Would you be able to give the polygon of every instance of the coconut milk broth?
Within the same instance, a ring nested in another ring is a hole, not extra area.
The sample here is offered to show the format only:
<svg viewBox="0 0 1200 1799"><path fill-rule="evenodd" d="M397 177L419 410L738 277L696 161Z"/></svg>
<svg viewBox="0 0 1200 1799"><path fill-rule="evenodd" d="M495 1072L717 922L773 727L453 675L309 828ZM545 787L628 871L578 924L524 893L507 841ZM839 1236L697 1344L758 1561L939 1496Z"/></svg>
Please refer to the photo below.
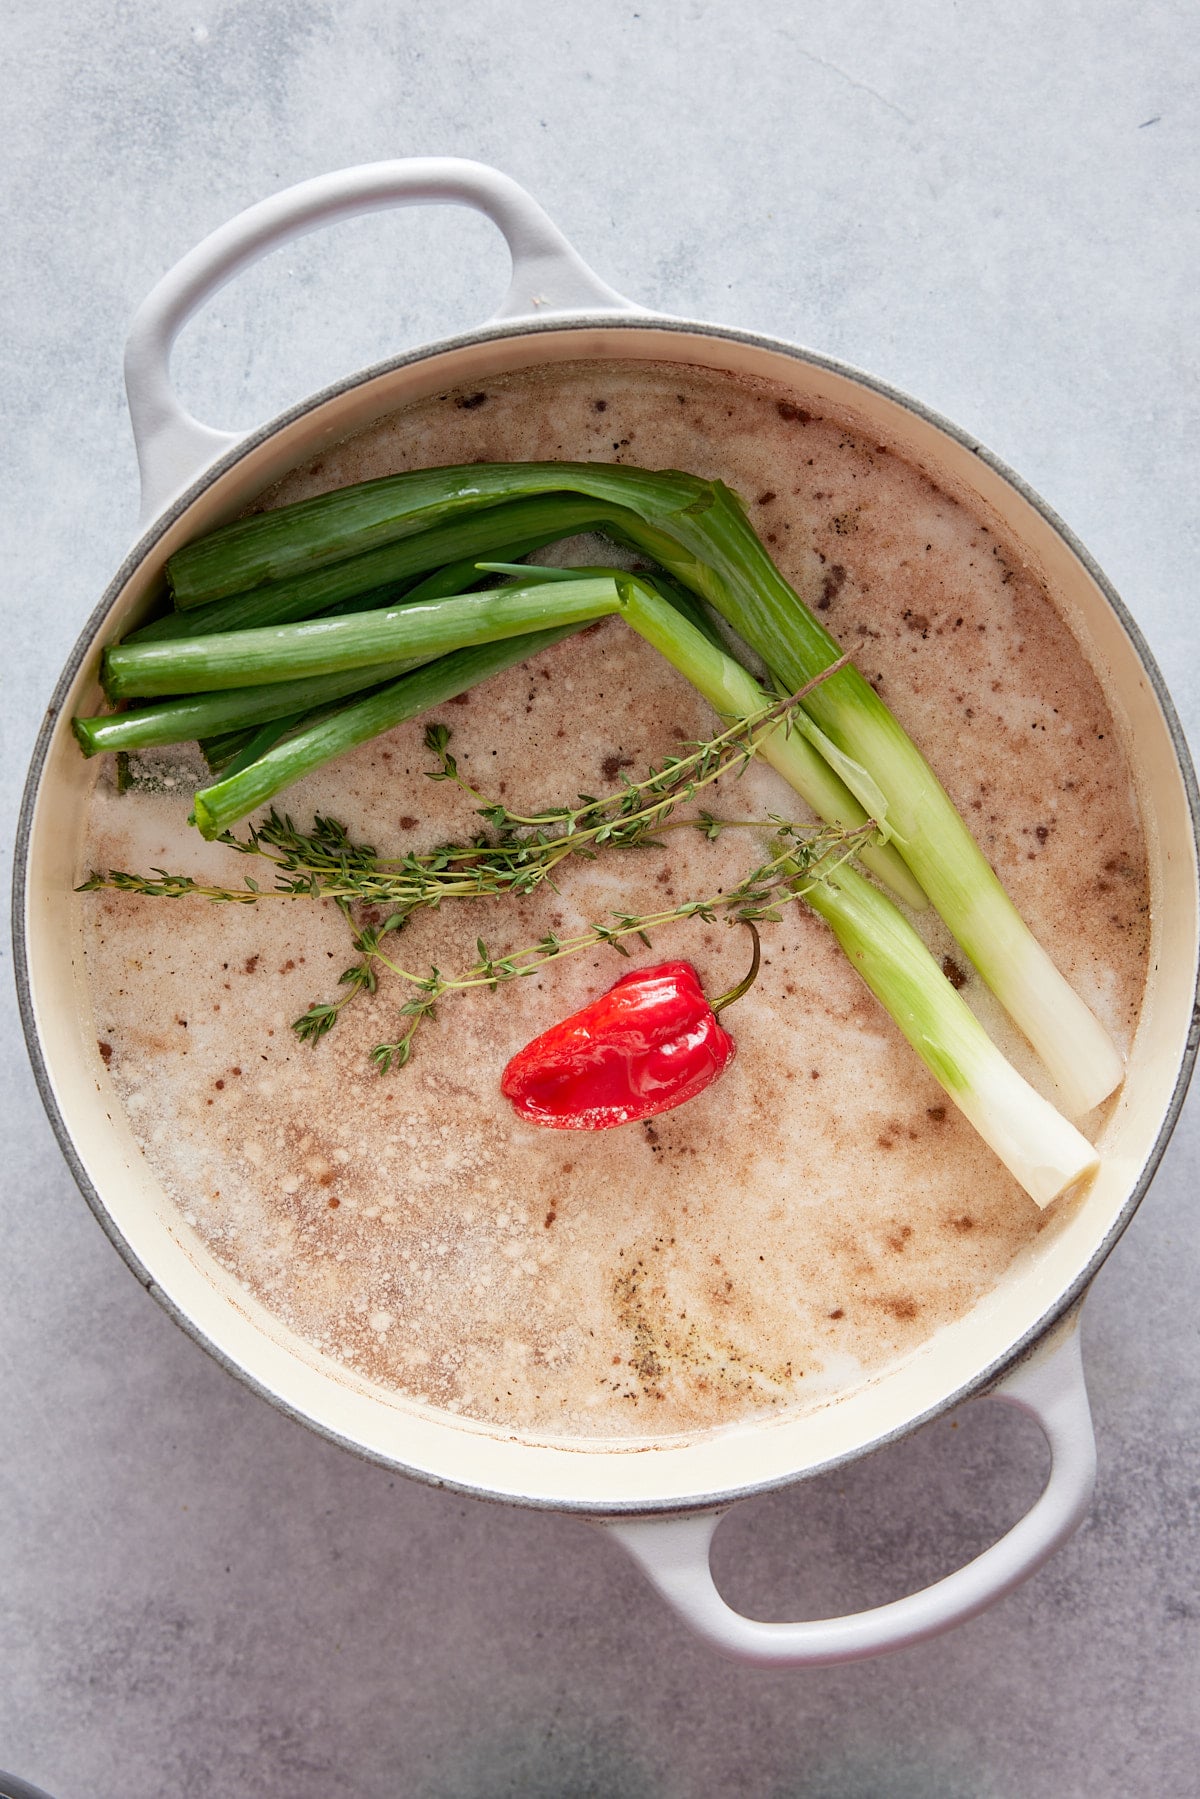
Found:
<svg viewBox="0 0 1200 1799"><path fill-rule="evenodd" d="M100 894L86 897L88 963L98 1044L149 1161L211 1253L303 1338L368 1380L489 1424L545 1435L642 1438L709 1428L775 1409L812 1407L860 1382L972 1307L1041 1229L1053 1229L960 1118L814 917L797 905L765 933L761 980L727 1017L739 1054L723 1080L678 1112L605 1134L543 1132L517 1122L499 1097L499 1073L518 1047L639 963L687 956L711 994L734 983L747 961L746 932L697 922L672 926L629 962L607 947L509 987L447 999L405 1071L380 1079L367 1058L374 1042L397 1035L400 982L386 976L314 1050L297 1042L288 1024L315 999L334 997L350 945L333 908L275 898L241 908ZM1138 1018L1149 927L1144 847L1126 754L1095 677L1034 576L1005 541L916 470L837 420L813 418L784 390L703 372L605 363L522 372L414 405L293 474L263 502L272 505L411 466L478 460L589 456L719 475L740 491L778 562L921 744L1021 908L1063 969L1127 1050ZM610 620L438 710L466 779L520 811L596 792L714 729L696 694L619 621ZM754 864L756 840L732 831L715 844L677 831L665 851L644 850L567 870L559 889L520 902L478 901L413 921L391 945L410 970L467 968L481 934L496 953L581 927L614 906L641 911L719 890ZM299 823L328 811L385 854L471 835L478 823L464 794L429 781L422 720L399 728L294 787L283 802ZM198 839L185 823L194 752L171 750L146 763L147 788L118 798L107 773L98 782L85 858L89 866L176 869L239 885L251 865ZM1012 1059L1046 1092L1046 1078L934 919L918 927ZM804 811L772 771L755 766L708 802L726 817Z"/></svg>

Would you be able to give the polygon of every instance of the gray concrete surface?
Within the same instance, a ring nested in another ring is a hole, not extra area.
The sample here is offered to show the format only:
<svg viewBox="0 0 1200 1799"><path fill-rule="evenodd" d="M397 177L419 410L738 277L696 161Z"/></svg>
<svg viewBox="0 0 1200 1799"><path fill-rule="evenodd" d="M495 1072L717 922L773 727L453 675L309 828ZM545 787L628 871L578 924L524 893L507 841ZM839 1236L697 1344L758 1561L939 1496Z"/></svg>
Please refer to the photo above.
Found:
<svg viewBox="0 0 1200 1799"><path fill-rule="evenodd" d="M265 192L330 167L395 155L452 151L497 163L531 188L602 275L644 303L803 340L875 371L957 419L1024 473L1083 537L1122 591L1166 670L1187 726L1200 725L1196 608L1198 450L1198 14L1185 0L1044 7L1033 0L902 0L895 6L719 0L454 0L20 1L4 20L3 428L0 456L5 625L0 786L9 841L29 746L60 663L133 532L137 483L118 370L125 323L154 278L207 230ZM1099 1497L1079 1537L1024 1589L957 1634L890 1660L812 1675L727 1667L689 1639L614 1549L581 1524L447 1497L357 1462L270 1411L179 1334L119 1263L70 1182L37 1102L6 982L0 1351L0 1762L64 1799L472 1799L593 1794L631 1799L751 1794L777 1799L1183 1799L1200 1792L1198 1096L1187 1110L1153 1190L1088 1300L1084 1341L1101 1450ZM442 210L349 225L278 254L218 300L180 346L179 384L202 417L246 426L349 367L482 317L503 288L504 252L481 220ZM979 1549L1029 1502L1043 1466L1036 1432L980 1406L843 1475L749 1508L728 1525L718 1555L731 1595L752 1607L851 1605L894 1596Z"/></svg>

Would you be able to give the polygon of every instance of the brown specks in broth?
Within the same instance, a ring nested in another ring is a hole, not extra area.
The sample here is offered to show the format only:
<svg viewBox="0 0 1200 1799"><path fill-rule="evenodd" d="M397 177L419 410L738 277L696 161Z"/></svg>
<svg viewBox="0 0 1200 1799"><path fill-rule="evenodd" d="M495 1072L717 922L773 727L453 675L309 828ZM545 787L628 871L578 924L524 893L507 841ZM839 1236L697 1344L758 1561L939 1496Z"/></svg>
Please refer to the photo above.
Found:
<svg viewBox="0 0 1200 1799"><path fill-rule="evenodd" d="M816 603L818 611L828 611L842 590L847 577L847 572L843 564L835 563L828 566L824 574L819 595Z"/></svg>
<svg viewBox="0 0 1200 1799"><path fill-rule="evenodd" d="M612 1287L617 1321L627 1335L628 1353L612 1357L612 1365L629 1367L634 1379L611 1383L631 1402L675 1400L689 1389L704 1407L753 1404L757 1408L786 1402L792 1387L793 1369L790 1361L772 1365L761 1361L730 1337L727 1318L722 1329L710 1333L690 1315L690 1307L680 1307L672 1300L669 1276L664 1274L664 1243L660 1238L618 1275Z"/></svg>
<svg viewBox="0 0 1200 1799"><path fill-rule="evenodd" d="M903 1294L888 1297L880 1301L884 1309L895 1319L902 1322L908 1322L916 1318L920 1309L915 1299L909 1295Z"/></svg>

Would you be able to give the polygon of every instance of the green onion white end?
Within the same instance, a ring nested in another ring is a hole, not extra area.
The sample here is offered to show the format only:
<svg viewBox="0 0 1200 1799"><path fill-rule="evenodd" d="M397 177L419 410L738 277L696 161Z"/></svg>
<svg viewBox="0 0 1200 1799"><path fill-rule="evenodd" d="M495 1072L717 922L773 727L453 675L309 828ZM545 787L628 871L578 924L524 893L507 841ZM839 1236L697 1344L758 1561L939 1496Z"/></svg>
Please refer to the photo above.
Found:
<svg viewBox="0 0 1200 1799"><path fill-rule="evenodd" d="M885 897L846 864L824 877L805 874L800 889L810 907L826 920L848 958L950 1098L1041 1209L1099 1169L1099 1156L1094 1146L1011 1066L941 970L914 930Z"/></svg>

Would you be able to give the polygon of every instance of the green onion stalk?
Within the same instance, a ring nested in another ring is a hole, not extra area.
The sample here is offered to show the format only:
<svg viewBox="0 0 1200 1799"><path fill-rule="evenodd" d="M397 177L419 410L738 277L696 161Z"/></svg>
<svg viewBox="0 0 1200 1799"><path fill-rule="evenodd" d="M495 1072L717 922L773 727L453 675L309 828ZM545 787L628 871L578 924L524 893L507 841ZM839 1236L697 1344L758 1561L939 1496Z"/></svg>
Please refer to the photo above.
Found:
<svg viewBox="0 0 1200 1799"><path fill-rule="evenodd" d="M1069 984L1025 924L931 768L880 697L855 667L846 665L813 690L805 703L810 737L895 844L959 944L1046 1064L1070 1112L1082 1113L1101 1103L1123 1080L1123 1059L1105 1028ZM716 482L714 503L698 520L682 514L676 528L712 561L686 555L673 570L660 542L651 553L713 604L786 687L796 688L839 657L839 647L783 579L752 530L736 497Z"/></svg>
<svg viewBox="0 0 1200 1799"><path fill-rule="evenodd" d="M913 927L890 900L846 862L829 869L797 872L795 889L829 926L854 967L946 1093L1038 1205L1042 1208L1099 1167L1099 1157L1089 1141L1010 1065L938 965ZM768 700L754 678L641 580L628 581L623 618L691 681L722 718L753 715ZM822 817L829 773L804 738L782 724L755 748Z"/></svg>
<svg viewBox="0 0 1200 1799"><path fill-rule="evenodd" d="M798 887L808 905L824 919L857 972L890 1014L914 1050L948 1096L1041 1209L1099 1168L1099 1156L1093 1145L1008 1062L940 968L914 929L882 893L846 864L819 879L804 874Z"/></svg>
<svg viewBox="0 0 1200 1799"><path fill-rule="evenodd" d="M206 839L212 840L315 769L378 735L449 700L573 634L580 626L566 625L454 651L336 709L327 716L308 721L247 765L231 765L217 782L195 793L192 818Z"/></svg>
<svg viewBox="0 0 1200 1799"><path fill-rule="evenodd" d="M238 735L240 747L265 724L297 717L399 676L420 663L418 659L347 670L340 673L206 692L119 712L72 720L73 730L85 754L138 751L166 745Z"/></svg>
<svg viewBox="0 0 1200 1799"><path fill-rule="evenodd" d="M514 464L473 464L412 471L341 489L233 522L179 550L167 561L167 580L177 608L186 610L281 581L291 581L340 562L361 569L365 554L450 525L457 531L455 555L482 554L519 533L491 527L499 515L484 523L479 546L462 540L461 530L470 516L525 500L554 496L561 501L585 496L599 504L585 510L594 519L615 508L622 523L629 512L650 523L706 501L709 485L685 474L647 472L621 465L558 462ZM441 553L423 564L429 568L449 558Z"/></svg>
<svg viewBox="0 0 1200 1799"><path fill-rule="evenodd" d="M106 693L112 700L203 693L326 676L403 661L428 661L451 650L564 625L588 623L620 609L617 583L607 577L557 584L550 593L542 582L328 618L175 641L117 645L104 651L101 674Z"/></svg>
<svg viewBox="0 0 1200 1799"><path fill-rule="evenodd" d="M176 594L178 609L131 632L126 642L170 641L188 637L285 623L338 610L354 610L465 592L476 560L480 555L500 555L511 561L559 540L595 529L618 509L572 495L549 493L460 515L374 549L315 567L295 566L285 578L200 603ZM177 563L173 557L168 565L168 580ZM416 575L423 577L414 588L409 584Z"/></svg>
<svg viewBox="0 0 1200 1799"><path fill-rule="evenodd" d="M427 659L423 658L351 669L342 673L234 688L138 705L126 711L72 719L74 732L85 755L137 751L198 740L211 769L229 771L235 758L242 767L299 725L310 722L338 701L395 679ZM497 567L527 581L532 571L521 563L481 564L472 555L434 571L404 593L404 605L463 594L489 584L485 571ZM505 548L505 556L522 556L558 537L557 531L533 540L527 538ZM142 631L123 640L123 645L165 640ZM364 594L324 613L361 610ZM688 593L685 600L699 611L695 596ZM185 622L208 617L190 613ZM685 590L676 589L681 602Z"/></svg>

